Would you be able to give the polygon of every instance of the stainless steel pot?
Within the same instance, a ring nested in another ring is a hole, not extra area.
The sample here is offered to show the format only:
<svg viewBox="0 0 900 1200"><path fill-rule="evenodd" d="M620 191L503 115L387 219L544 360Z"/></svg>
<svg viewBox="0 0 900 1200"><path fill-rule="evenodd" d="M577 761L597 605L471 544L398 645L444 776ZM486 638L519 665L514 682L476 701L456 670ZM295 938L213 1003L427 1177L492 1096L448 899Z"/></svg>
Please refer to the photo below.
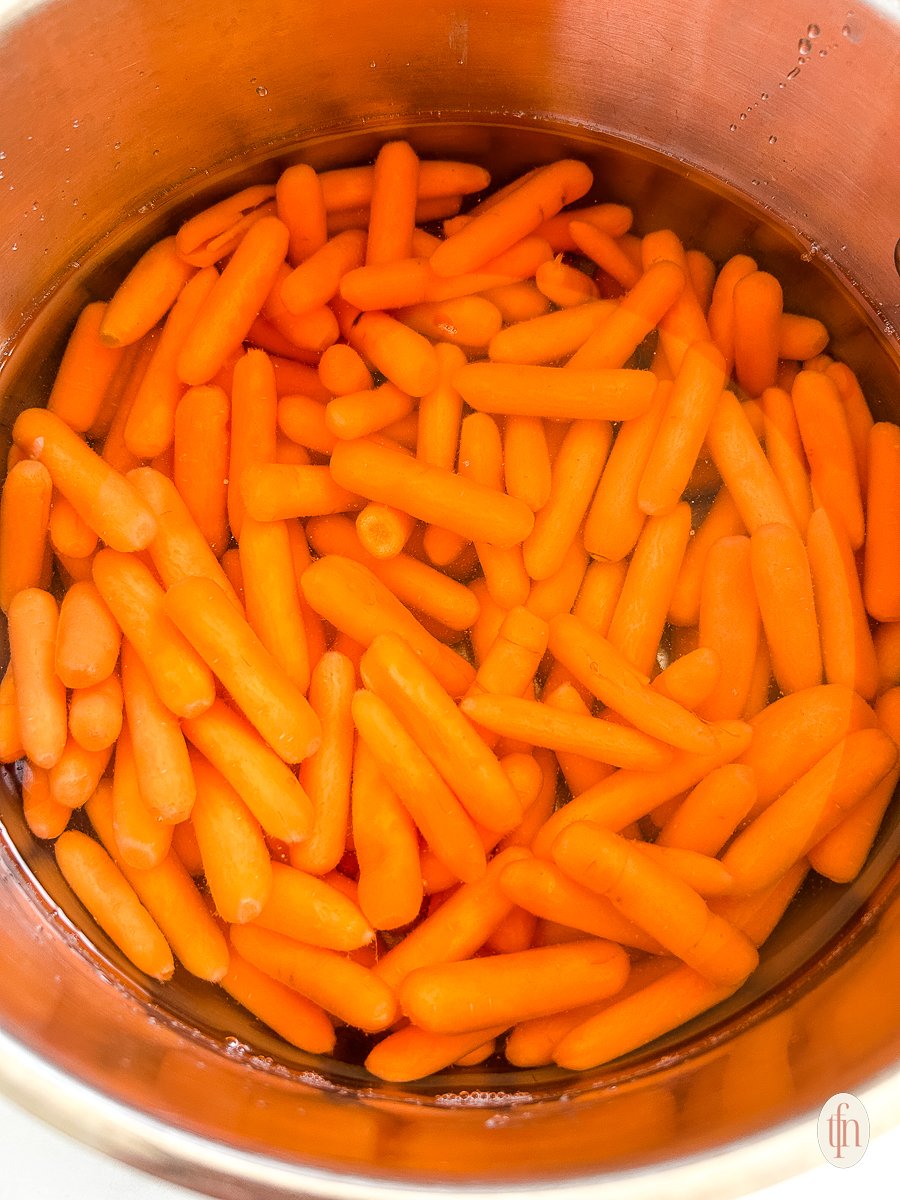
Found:
<svg viewBox="0 0 900 1200"><path fill-rule="evenodd" d="M900 8L893 0L846 7L846 2L657 3L611 6L592 0L497 0L491 5L400 0L378 7L364 0L231 2L0 0L0 387L4 429L17 409L41 398L65 324L84 297L108 291L122 247L146 241L200 193L276 167L299 151L319 165L367 157L386 131L404 131L426 152L471 155L510 171L565 149L592 157L607 188L723 251L745 244L785 273L795 302L826 315L880 412L900 418L897 363L900 160L895 152L900 95ZM0 1088L49 1121L127 1161L218 1197L371 1196L405 1193L658 1196L734 1196L817 1163L815 1114L835 1092L853 1092L865 1100L875 1133L900 1123L900 830L887 827L863 876L850 889L812 888L773 940L754 984L705 1021L612 1067L576 1078L554 1071L452 1076L424 1088L374 1087L349 1065L317 1063L289 1053L230 1007L181 981L161 992L141 982L95 929L79 934L62 910L76 911L44 849L23 828L10 772L0 798L7 833L0 846ZM619 137L643 148L639 161L622 156ZM696 190L694 171L718 182L711 193Z"/></svg>

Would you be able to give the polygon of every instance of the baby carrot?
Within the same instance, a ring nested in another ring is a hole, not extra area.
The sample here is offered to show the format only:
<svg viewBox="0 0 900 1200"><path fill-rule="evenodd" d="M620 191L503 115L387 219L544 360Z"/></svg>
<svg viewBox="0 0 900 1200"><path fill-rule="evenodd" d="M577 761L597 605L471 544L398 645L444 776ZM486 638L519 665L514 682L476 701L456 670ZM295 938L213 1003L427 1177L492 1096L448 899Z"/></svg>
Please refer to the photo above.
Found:
<svg viewBox="0 0 900 1200"><path fill-rule="evenodd" d="M416 525L415 519L397 509L381 504L369 503L360 511L355 522L356 532L363 547L369 554L379 559L389 559L394 558L403 551Z"/></svg>
<svg viewBox="0 0 900 1200"><path fill-rule="evenodd" d="M272 886L269 896L260 912L253 920L253 926L284 934L308 944L346 952L367 944L374 939L374 933L357 905L348 897L324 880L288 865L274 861L272 865Z"/></svg>
<svg viewBox="0 0 900 1200"><path fill-rule="evenodd" d="M486 169L475 164L448 160L424 160L419 163L417 191L420 201L477 193L489 185L490 176ZM374 187L374 166L359 166L322 171L319 176L327 211L369 207Z"/></svg>
<svg viewBox="0 0 900 1200"><path fill-rule="evenodd" d="M734 358L734 289L739 280L757 271L757 262L748 256L739 254L731 257L719 271L714 284L707 318L711 337L725 359L726 367L730 375L733 366Z"/></svg>
<svg viewBox="0 0 900 1200"><path fill-rule="evenodd" d="M685 254L686 267L690 282L704 316L708 315L716 274L716 268L711 258L703 252L695 249L688 249Z"/></svg>
<svg viewBox="0 0 900 1200"><path fill-rule="evenodd" d="M217 768L238 794L268 834L290 844L308 837L313 821L312 805L295 775L245 720L218 699L211 707L200 715L183 720L183 731L188 740Z"/></svg>
<svg viewBox="0 0 900 1200"><path fill-rule="evenodd" d="M612 431L608 422L599 420L579 420L573 422L563 438L552 469L550 498L534 519L534 527L523 543L525 566L533 580L544 580L554 574L562 565L590 503L612 442Z"/></svg>
<svg viewBox="0 0 900 1200"><path fill-rule="evenodd" d="M55 487L68 499L79 514L107 545L116 550L128 551L145 549L156 533L156 520L146 504L127 480L90 449L85 442L54 414L42 409L26 409L17 419L13 428L13 438L28 456L42 462L47 469Z"/></svg>
<svg viewBox="0 0 900 1200"><path fill-rule="evenodd" d="M213 552L219 555L227 548L229 538L226 502L229 454L229 432L230 400L222 389L213 385L189 389L179 401L175 412L173 481L180 496Z"/></svg>
<svg viewBox="0 0 900 1200"><path fill-rule="evenodd" d="M555 258L541 264L535 273L535 283L539 290L554 304L561 308L569 307L597 299L599 295L599 290L591 277L583 271L563 261L562 256L558 254Z"/></svg>
<svg viewBox="0 0 900 1200"><path fill-rule="evenodd" d="M617 281L626 291L631 289L638 281L642 272L621 246L615 237L588 222L573 220L569 226L571 237L577 248L585 254L608 275Z"/></svg>
<svg viewBox="0 0 900 1200"><path fill-rule="evenodd" d="M364 312L353 326L348 338L351 345L397 387L411 396L419 397L431 391L438 384L439 370L433 347L427 339L386 312Z"/></svg>
<svg viewBox="0 0 900 1200"><path fill-rule="evenodd" d="M127 477L155 515L157 522L157 533L148 548L149 556L166 590L178 581L195 576L207 577L227 594L235 607L239 607L239 601L216 557L173 482L152 467L133 469Z"/></svg>
<svg viewBox="0 0 900 1200"><path fill-rule="evenodd" d="M317 369L320 382L331 396L342 395L371 388L374 382L371 374L358 352L344 342L338 342L324 350Z"/></svg>
<svg viewBox="0 0 900 1200"><path fill-rule="evenodd" d="M185 286L167 317L140 379L137 383L122 433L125 448L138 459L152 457L167 448L174 438L174 419L178 404L186 389L176 370L178 356L208 296L218 281L218 274L212 266L196 274ZM109 436L104 449L104 457L108 457ZM109 434L115 430L115 420Z"/></svg>
<svg viewBox="0 0 900 1200"><path fill-rule="evenodd" d="M327 222L323 189L317 172L307 164L301 163L289 167L281 173L275 187L276 213L289 230L288 261L296 267L327 241Z"/></svg>
<svg viewBox="0 0 900 1200"><path fill-rule="evenodd" d="M360 668L364 683L386 702L473 818L490 829L505 832L515 827L522 815L522 807L498 761L437 679L404 640L395 634L386 633L374 638L361 661Z"/></svg>
<svg viewBox="0 0 900 1200"><path fill-rule="evenodd" d="M417 461L404 453L366 439L341 443L335 447L331 461L332 474L339 484L374 501L391 504L419 519L457 533L468 539L485 541L501 547L515 545L524 540L533 527L534 516L522 501L466 479L448 470Z"/></svg>
<svg viewBox="0 0 900 1200"><path fill-rule="evenodd" d="M219 982L224 990L288 1043L313 1054L328 1054L333 1050L335 1039L332 1023L322 1009L302 995L271 977L244 959L232 949L230 954L227 972Z"/></svg>
<svg viewBox="0 0 900 1200"><path fill-rule="evenodd" d="M878 694L900 684L900 622L891 622L878 625L874 631L873 638L879 672Z"/></svg>
<svg viewBox="0 0 900 1200"><path fill-rule="evenodd" d="M498 285L484 290L482 295L498 308L505 324L527 321L550 312L550 303L537 289L531 280L520 280L511 283Z"/></svg>
<svg viewBox="0 0 900 1200"><path fill-rule="evenodd" d="M718 682L721 670L719 655L711 648L700 646L672 660L652 681L651 686L654 690L693 711L709 696Z"/></svg>
<svg viewBox="0 0 900 1200"><path fill-rule="evenodd" d="M71 736L84 750L97 751L108 749L115 743L121 729L123 714L123 698L121 685L117 674L113 673L104 680L86 687L73 689L70 697L68 722Z"/></svg>
<svg viewBox="0 0 900 1200"><path fill-rule="evenodd" d="M712 415L721 395L726 378L724 359L711 342L696 342L687 348L677 373L668 399L638 488L637 501L642 510L651 515L671 511L683 493L696 463Z"/></svg>
<svg viewBox="0 0 900 1200"><path fill-rule="evenodd" d="M299 586L294 571L290 533L285 521L260 522L247 515L243 518L239 543L247 621L262 644L300 691L305 692L309 682L311 663ZM306 754L314 747L307 745Z"/></svg>
<svg viewBox="0 0 900 1200"><path fill-rule="evenodd" d="M607 633L608 640L643 674L650 675L654 666L674 588L691 534L691 514L689 504L682 502L669 511L649 518L644 525L635 545Z"/></svg>
<svg viewBox="0 0 900 1200"><path fill-rule="evenodd" d="M486 211L477 210L469 223L451 236L436 250L431 260L433 268L439 275L450 276L478 269L491 259L537 228L540 223L556 213L567 204L580 198L591 187L592 175L585 165L575 160L560 160L536 171Z"/></svg>
<svg viewBox="0 0 900 1200"><path fill-rule="evenodd" d="M446 900L381 957L373 971L394 990L414 970L420 967L466 959L478 950L512 909L512 903L499 886L500 875L508 864L527 857L527 851L519 847L512 847L494 855L480 879L461 884Z"/></svg>
<svg viewBox="0 0 900 1200"><path fill-rule="evenodd" d="M276 442L277 398L274 371L271 361L263 351L249 350L238 362L235 368L232 393L231 430L228 476L227 511L232 532L239 540L244 514L242 479L244 470L252 463L274 463L276 455Z"/></svg>
<svg viewBox="0 0 900 1200"><path fill-rule="evenodd" d="M175 855L170 853L157 865L142 869L127 865L119 856L115 833L112 785L103 780L86 806L88 817L100 841L151 916L156 922L175 955L187 970L200 978L217 983L226 972L228 961L228 951L225 939L188 872Z"/></svg>
<svg viewBox="0 0 900 1200"><path fill-rule="evenodd" d="M126 723L116 745L112 792L112 813L116 848L114 857L130 866L142 869L157 866L167 855L171 846L172 824L163 821L155 810L151 808L143 794L130 730Z"/></svg>
<svg viewBox="0 0 900 1200"><path fill-rule="evenodd" d="M724 391L720 398L707 429L706 444L713 459L748 531L752 533L761 524L778 523L797 526L789 503L780 484L767 460L740 401L730 392Z"/></svg>
<svg viewBox="0 0 900 1200"><path fill-rule="evenodd" d="M825 373L836 386L841 397L845 416L855 454L861 487L865 490L867 486L868 460L868 439L874 421L874 417L857 378L853 371L844 363L834 362L826 366Z"/></svg>
<svg viewBox="0 0 900 1200"><path fill-rule="evenodd" d="M412 234L416 221L419 164L417 155L408 142L399 140L385 142L378 151L374 165L367 238L366 264L379 264L409 257L411 252Z"/></svg>
<svg viewBox="0 0 900 1200"><path fill-rule="evenodd" d="M483 874L485 868L484 851L473 823L434 767L384 701L368 691L358 691L352 700L353 718L360 736L368 747L380 771L397 794L436 856L461 879L472 880Z"/></svg>
<svg viewBox="0 0 900 1200"><path fill-rule="evenodd" d="M796 530L780 525L763 525L755 531L750 540L752 575L770 655L772 671L783 693L797 691L822 683L822 660L809 560L802 540Z"/></svg>
<svg viewBox="0 0 900 1200"><path fill-rule="evenodd" d="M841 400L836 386L828 376L816 371L805 370L800 372L794 381L791 394L811 477L811 484L816 504L826 509L834 522L842 525L846 530L854 551L862 546L865 535L865 519L859 477L852 440Z"/></svg>
<svg viewBox="0 0 900 1200"><path fill-rule="evenodd" d="M195 215L181 225L176 235L176 248L185 260L201 267L213 263L230 254L251 224L262 216L274 211L275 188L267 183L248 187L227 197Z"/></svg>
<svg viewBox="0 0 900 1200"><path fill-rule="evenodd" d="M179 353L176 366L179 377L188 385L208 384L232 351L240 345L263 304L288 250L289 232L286 226L275 217L266 216L255 222L247 231L198 312L194 325Z"/></svg>
<svg viewBox="0 0 900 1200"><path fill-rule="evenodd" d="M757 953L749 940L711 911L700 895L666 867L652 860L626 839L588 822L577 822L559 834L553 844L553 856L558 865L579 883L602 895L608 895L622 914L659 941L667 950L712 982L727 986L739 986L757 965Z"/></svg>
<svg viewBox="0 0 900 1200"><path fill-rule="evenodd" d="M565 667L601 701L630 721L635 727L668 744L701 753L712 751L715 737L702 721L674 702L652 691L645 679L608 640L592 630L577 616L561 615L550 624L549 650Z"/></svg>
<svg viewBox="0 0 900 1200"><path fill-rule="evenodd" d="M169 947L161 931L109 855L99 844L83 833L67 829L56 841L55 850L58 865L67 883L93 918L124 954L140 970L157 979L168 980L174 972L174 964Z"/></svg>
<svg viewBox="0 0 900 1200"><path fill-rule="evenodd" d="M195 834L204 876L217 913L226 922L239 924L253 920L266 904L272 889L272 864L266 842L258 822L242 799L219 771L194 750L190 756L196 784L196 797L190 822Z"/></svg>
<svg viewBox="0 0 900 1200"><path fill-rule="evenodd" d="M271 463L248 463L241 475L240 489L245 514L258 522L275 522L298 516L318 516L351 511L360 508L363 502L358 496L335 484L327 466Z"/></svg>
<svg viewBox="0 0 900 1200"><path fill-rule="evenodd" d="M558 764L573 797L581 794L614 773L615 767L594 757L589 757L564 750L555 751ZM551 674L543 687L542 701L549 708L583 720L593 720L593 714L578 688L568 682L560 682Z"/></svg>
<svg viewBox="0 0 900 1200"><path fill-rule="evenodd" d="M142 660L161 700L177 716L195 715L209 707L216 695L212 674L164 611L164 592L149 570L136 556L105 548L95 556L93 566L94 583L124 633Z"/></svg>
<svg viewBox="0 0 900 1200"><path fill-rule="evenodd" d="M810 519L807 534L807 547L820 631L825 678L829 683L843 683L854 688L867 700L874 697L878 682L878 668L872 637L852 549L844 528L825 508L817 508Z"/></svg>
<svg viewBox="0 0 900 1200"><path fill-rule="evenodd" d="M570 1031L558 1042L553 1051L554 1060L566 1069L584 1070L617 1058L649 1042L718 1004L736 990L736 985L714 982L687 966L679 965L637 991L611 1003Z"/></svg>
<svg viewBox="0 0 900 1200"><path fill-rule="evenodd" d="M0 500L0 610L7 612L13 596L20 590L41 586L43 574L51 507L52 484L50 474L42 463L24 459L13 466L4 483Z"/></svg>
<svg viewBox="0 0 900 1200"><path fill-rule="evenodd" d="M778 359L804 362L814 358L823 353L829 341L829 334L825 325L816 319L806 316L784 312L779 322Z"/></svg>
<svg viewBox="0 0 900 1200"><path fill-rule="evenodd" d="M462 699L460 710L475 723L500 734L533 745L542 745L558 751L577 754L614 765L636 769L651 769L664 767L672 759L669 748L637 731L618 724L589 716L582 717L543 705L536 701L508 696L484 694Z"/></svg>
<svg viewBox="0 0 900 1200"><path fill-rule="evenodd" d="M761 397L764 419L764 440L768 459L787 499L801 534L805 533L813 507L809 473L793 403L789 394L779 387L765 389Z"/></svg>
<svg viewBox="0 0 900 1200"><path fill-rule="evenodd" d="M48 772L40 767L36 767L26 759L22 766L22 778L21 782L23 814L27 827L38 838L54 840L67 828L72 816L72 808L54 799L50 791Z"/></svg>
<svg viewBox="0 0 900 1200"><path fill-rule="evenodd" d="M488 351L491 362L526 365L551 364L567 357L579 349L610 315L615 307L613 301L597 300L570 308L542 314L501 329L490 341Z"/></svg>
<svg viewBox="0 0 900 1200"><path fill-rule="evenodd" d="M699 645L713 649L722 664L727 664L711 693L698 708L699 715L709 720L737 719L743 714L753 674L760 631L760 614L751 565L751 541L744 534L721 539L712 546L707 556L702 579L699 618Z"/></svg>
<svg viewBox="0 0 900 1200"><path fill-rule="evenodd" d="M640 415L649 407L657 383L650 372L638 370L590 368L561 372L557 367L496 362L473 362L461 367L452 380L466 402L476 410L496 413L539 416L556 420L593 419L625 420Z"/></svg>
<svg viewBox="0 0 900 1200"><path fill-rule="evenodd" d="M304 395L287 394L278 399L277 416L278 429L287 437L310 450L323 454L330 455L338 439L326 423L325 405L317 400Z"/></svg>
<svg viewBox="0 0 900 1200"><path fill-rule="evenodd" d="M573 368L622 368L640 343L656 327L684 290L686 283L686 274L677 264L663 260L652 263L610 316L582 345L570 358L567 366Z"/></svg>
<svg viewBox="0 0 900 1200"><path fill-rule="evenodd" d="M48 527L50 543L57 553L69 558L85 558L93 554L99 540L95 532L84 521L65 497L57 493L52 502Z"/></svg>
<svg viewBox="0 0 900 1200"><path fill-rule="evenodd" d="M900 582L898 578L897 564L900 547L900 505L897 500L897 474L900 463L900 427L890 422L879 422L871 428L868 443L867 533L865 545L863 592L867 611L876 621L889 622L900 620Z"/></svg>
<svg viewBox="0 0 900 1200"><path fill-rule="evenodd" d="M511 414L505 418L503 433L503 465L505 489L509 494L522 500L535 512L544 506L549 498L551 487L551 463L543 422L540 417Z"/></svg>
<svg viewBox="0 0 900 1200"><path fill-rule="evenodd" d="M376 929L388 930L407 925L416 918L422 906L423 886L417 830L412 818L380 771L366 743L360 739L353 757L352 793L352 827L353 843L359 868L359 906Z"/></svg>
<svg viewBox="0 0 900 1200"><path fill-rule="evenodd" d="M175 237L167 237L155 243L144 253L117 288L102 315L99 328L100 341L109 346L125 346L136 342L163 318L175 302L184 286L198 269L185 261L178 251Z"/></svg>
<svg viewBox="0 0 900 1200"><path fill-rule="evenodd" d="M334 398L326 405L325 414L327 427L338 437L346 439L363 437L382 429L410 414L415 406L414 398L388 381L378 387Z"/></svg>
<svg viewBox="0 0 900 1200"><path fill-rule="evenodd" d="M628 976L629 962L622 948L601 939L587 939L565 945L544 947L507 954L489 956L419 968L408 975L397 991L401 1008L417 1026L431 1032L451 1034L483 1029L492 1017L507 1026L522 1020L597 1001L620 990Z"/></svg>
<svg viewBox="0 0 900 1200"><path fill-rule="evenodd" d="M16 593L8 607L8 631L11 667L14 678L20 737L26 754L36 766L48 769L53 767L63 753L67 739L66 688L56 673L54 660L59 611L55 598L48 592L38 588L26 588Z"/></svg>
<svg viewBox="0 0 900 1200"><path fill-rule="evenodd" d="M475 672L465 660L431 636L394 594L364 565L338 554L330 553L308 568L302 578L302 592L314 611L365 647L380 633L391 632L398 634L409 644L452 696L459 696L470 684Z"/></svg>
<svg viewBox="0 0 900 1200"><path fill-rule="evenodd" d="M755 271L735 281L733 292L733 332L734 370L738 383L750 397L759 397L767 387L775 385L778 363L783 299L781 285L773 275L763 271Z"/></svg>
<svg viewBox="0 0 900 1200"><path fill-rule="evenodd" d="M109 763L112 751L110 747L97 751L85 750L73 737L69 737L59 759L48 771L50 794L55 801L73 809L81 807L95 790Z"/></svg>
<svg viewBox="0 0 900 1200"><path fill-rule="evenodd" d="M694 533L686 549L680 572L675 584L669 610L669 621L676 626L691 626L696 624L699 617L700 596L703 573L710 548L721 538L738 535L744 532L744 526L737 508L727 488L721 487L706 515Z"/></svg>
<svg viewBox="0 0 900 1200"><path fill-rule="evenodd" d="M861 801L897 763L897 744L878 728L860 730L849 734L776 799L741 832L724 853L721 861L733 875L735 894L750 893L774 884L786 871L837 825L850 809Z"/></svg>
<svg viewBox="0 0 900 1200"><path fill-rule="evenodd" d="M13 763L24 756L19 723L18 708L13 673L8 663L0 681L0 762Z"/></svg>
<svg viewBox="0 0 900 1200"><path fill-rule="evenodd" d="M378 1032L391 1026L398 1015L397 1002L388 987L371 971L335 951L305 944L279 933L248 925L238 925L231 928L231 940L239 954L268 975L292 988L343 1021L367 1032Z"/></svg>
<svg viewBox="0 0 900 1200"><path fill-rule="evenodd" d="M712 856L717 855L753 806L757 793L754 773L750 767L738 764L726 764L713 771L692 789L665 823L657 838L656 845L689 849Z"/></svg>
<svg viewBox="0 0 900 1200"><path fill-rule="evenodd" d="M361 229L348 229L329 238L324 244L314 251L285 278L281 287L281 295L286 307L296 314L301 315L329 302L338 292L342 279L349 271L362 266L365 257L366 235Z"/></svg>
<svg viewBox="0 0 900 1200"><path fill-rule="evenodd" d="M547 623L523 607L517 607L505 614L485 656L479 664L473 683L466 696L476 696L483 693L518 696L524 693L534 678L546 649L548 633Z"/></svg>
<svg viewBox="0 0 900 1200"><path fill-rule="evenodd" d="M66 592L61 602L55 649L55 669L62 683L68 688L87 687L107 679L115 669L121 641L121 630L92 579L73 583Z"/></svg>
<svg viewBox="0 0 900 1200"><path fill-rule="evenodd" d="M102 327L108 307L104 302L94 302L85 306L78 318L65 350L47 403L48 409L77 433L83 433L92 427L99 414L105 393L111 382L120 363L121 351L107 343L102 336Z"/></svg>
<svg viewBox="0 0 900 1200"><path fill-rule="evenodd" d="M462 1059L486 1043L493 1044L492 1040L505 1030L506 1025L497 1025L481 1030L456 1035L431 1033L410 1024L389 1034L370 1051L365 1061L366 1070L380 1078L392 1082L404 1082L423 1078L453 1064L462 1065Z"/></svg>

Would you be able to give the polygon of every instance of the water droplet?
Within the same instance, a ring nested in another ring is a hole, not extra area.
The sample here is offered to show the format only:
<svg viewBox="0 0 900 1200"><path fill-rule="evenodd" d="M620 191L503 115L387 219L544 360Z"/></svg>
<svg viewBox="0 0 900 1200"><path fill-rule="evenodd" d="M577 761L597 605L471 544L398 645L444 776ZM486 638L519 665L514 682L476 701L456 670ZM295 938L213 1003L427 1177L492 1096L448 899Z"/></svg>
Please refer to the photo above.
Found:
<svg viewBox="0 0 900 1200"><path fill-rule="evenodd" d="M842 28L841 34L853 44L860 44L863 35L862 30L857 21L850 14L847 21Z"/></svg>
<svg viewBox="0 0 900 1200"><path fill-rule="evenodd" d="M121 149L121 141L117 140L114 144L114 149L117 150L117 151Z"/></svg>
<svg viewBox="0 0 900 1200"><path fill-rule="evenodd" d="M13 243L10 247L11 251L17 251L17 243Z"/></svg>
<svg viewBox="0 0 900 1200"><path fill-rule="evenodd" d="M160 152L159 148L155 148L152 153L153 157L155 157L159 156Z"/></svg>
<svg viewBox="0 0 900 1200"><path fill-rule="evenodd" d="M73 129L75 129L79 128L79 121L76 117L75 119L73 119L72 125Z"/></svg>
<svg viewBox="0 0 900 1200"><path fill-rule="evenodd" d="M828 55L828 51L827 47L822 47L819 52L819 55L822 59Z"/></svg>
<svg viewBox="0 0 900 1200"><path fill-rule="evenodd" d="M262 98L268 96L268 89L262 85L256 86L256 94Z"/></svg>
<svg viewBox="0 0 900 1200"><path fill-rule="evenodd" d="M819 26L815 24L809 24L807 31L807 35L809 39L814 39L820 36L821 31Z"/></svg>
<svg viewBox="0 0 900 1200"><path fill-rule="evenodd" d="M729 127L729 128L731 132L735 132L737 128L737 126L735 123L731 123Z"/></svg>
<svg viewBox="0 0 900 1200"><path fill-rule="evenodd" d="M32 211L37 211L39 207L38 201L34 201L31 207Z"/></svg>
<svg viewBox="0 0 900 1200"><path fill-rule="evenodd" d="M72 206L74 207L78 207L79 202L77 198L72 199Z"/></svg>
<svg viewBox="0 0 900 1200"><path fill-rule="evenodd" d="M805 37L799 38L798 47L798 51L801 56L806 56L810 54L812 49L811 41Z"/></svg>
<svg viewBox="0 0 900 1200"><path fill-rule="evenodd" d="M0 171L0 179L3 179L4 177L4 173L1 169Z"/></svg>
<svg viewBox="0 0 900 1200"><path fill-rule="evenodd" d="M800 71L800 67L798 66L792 69L787 75L788 80L794 79L799 75Z"/></svg>
<svg viewBox="0 0 900 1200"><path fill-rule="evenodd" d="M6 159L7 155L5 151L1 150L0 151L0 160L2 160Z"/></svg>
<svg viewBox="0 0 900 1200"><path fill-rule="evenodd" d="M764 92L761 95L761 99L766 102L769 98L769 94L768 92Z"/></svg>
<svg viewBox="0 0 900 1200"><path fill-rule="evenodd" d="M739 119L742 121L746 120L747 114L744 112L742 112Z"/></svg>

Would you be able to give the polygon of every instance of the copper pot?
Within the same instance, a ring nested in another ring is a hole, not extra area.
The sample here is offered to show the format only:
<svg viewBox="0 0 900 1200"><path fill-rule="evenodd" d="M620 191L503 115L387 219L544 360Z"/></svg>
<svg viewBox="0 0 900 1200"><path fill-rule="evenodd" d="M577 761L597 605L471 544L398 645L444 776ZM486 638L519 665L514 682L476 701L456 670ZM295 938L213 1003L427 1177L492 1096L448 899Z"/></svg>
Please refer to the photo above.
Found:
<svg viewBox="0 0 900 1200"><path fill-rule="evenodd" d="M286 0L214 2L36 0L0 6L0 242L0 382L5 430L16 410L41 398L73 309L90 296L108 294L119 253L149 240L204 192L219 193L246 177L268 177L298 153L319 165L364 159L388 133L409 135L424 153L476 157L503 175L566 150L593 161L605 194L630 200L645 218L668 222L720 254L745 246L784 275L792 303L829 320L839 349L860 371L876 410L897 420L899 158L893 151L900 100L900 25L896 4L821 2L814 12L794 2L603 5L594 0L496 0L495 4ZM888 823L862 876L851 888L811 888L768 945L760 973L728 1004L674 1036L609 1067L577 1077L554 1071L448 1075L420 1087L379 1087L353 1067L292 1054L225 1002L182 980L161 991L140 980L90 922L80 917L47 852L22 826L13 771L7 771L0 801L6 832L0 852L0 1087L22 1104L91 1144L180 1183L223 1197L424 1195L434 1185L451 1194L725 1197L761 1186L819 1162L814 1117L835 1092L854 1092L866 1103L875 1133L900 1123L900 875L897 821Z"/></svg>

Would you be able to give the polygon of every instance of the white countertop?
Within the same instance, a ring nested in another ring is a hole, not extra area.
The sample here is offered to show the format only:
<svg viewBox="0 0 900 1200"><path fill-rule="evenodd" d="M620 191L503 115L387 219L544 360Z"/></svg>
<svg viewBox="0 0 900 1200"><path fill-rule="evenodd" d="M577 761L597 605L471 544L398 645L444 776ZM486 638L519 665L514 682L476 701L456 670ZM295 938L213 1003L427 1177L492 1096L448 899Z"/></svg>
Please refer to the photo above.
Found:
<svg viewBox="0 0 900 1200"><path fill-rule="evenodd" d="M0 1096L0 1195L5 1200L130 1200L187 1200L197 1194L148 1176L112 1160L50 1128ZM852 1193L873 1200L897 1196L900 1159L900 1128L872 1141L860 1164L842 1171L825 1163L804 1175L756 1193L751 1200L806 1200L813 1195L817 1200L847 1200ZM816 1131L812 1125L809 1136L815 1141Z"/></svg>

